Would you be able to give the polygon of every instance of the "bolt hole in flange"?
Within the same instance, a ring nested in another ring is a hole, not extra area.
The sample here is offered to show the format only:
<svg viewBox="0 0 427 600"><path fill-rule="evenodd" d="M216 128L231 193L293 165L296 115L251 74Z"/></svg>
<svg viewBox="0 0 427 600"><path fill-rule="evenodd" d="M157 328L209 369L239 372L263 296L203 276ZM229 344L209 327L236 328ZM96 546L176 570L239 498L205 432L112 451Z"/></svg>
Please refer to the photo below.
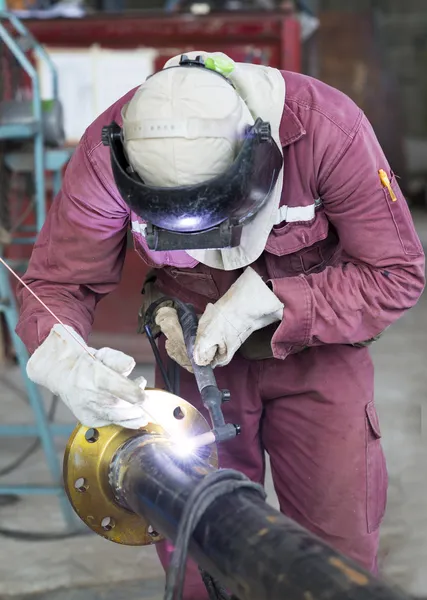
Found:
<svg viewBox="0 0 427 600"><path fill-rule="evenodd" d="M154 528L150 525L149 524L147 531L149 536L154 538L159 536L158 532L154 530Z"/></svg>
<svg viewBox="0 0 427 600"><path fill-rule="evenodd" d="M92 443L96 442L99 438L99 433L97 429L91 428L87 430L85 434L85 438L88 443Z"/></svg>
<svg viewBox="0 0 427 600"><path fill-rule="evenodd" d="M180 406L178 406L174 409L173 414L174 418L178 420L181 420L185 418L185 414L184 412Z"/></svg>
<svg viewBox="0 0 427 600"><path fill-rule="evenodd" d="M114 528L115 524L114 520L110 517L104 517L101 522L101 526L105 531L109 531Z"/></svg>
<svg viewBox="0 0 427 600"><path fill-rule="evenodd" d="M75 489L80 492L85 492L88 488L88 486L86 480L83 478L79 478L75 481L74 485Z"/></svg>

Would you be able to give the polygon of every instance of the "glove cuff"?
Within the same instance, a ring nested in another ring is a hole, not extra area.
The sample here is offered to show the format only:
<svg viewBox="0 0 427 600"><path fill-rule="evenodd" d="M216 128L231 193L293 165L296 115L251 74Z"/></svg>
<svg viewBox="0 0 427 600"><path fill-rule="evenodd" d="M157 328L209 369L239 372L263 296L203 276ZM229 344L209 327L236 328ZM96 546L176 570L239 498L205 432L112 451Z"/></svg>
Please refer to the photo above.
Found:
<svg viewBox="0 0 427 600"><path fill-rule="evenodd" d="M27 363L26 371L30 380L38 384L43 385L52 391L52 393L56 393L56 382L60 376L60 367L61 359L66 358L70 358L78 356L84 352L82 347L79 342L85 347L88 347L82 337L71 327L67 325L55 324L52 328L48 336L34 352Z"/></svg>
<svg viewBox="0 0 427 600"><path fill-rule="evenodd" d="M277 321L282 320L283 316L284 305L253 268L247 267L244 272L237 281L241 290L242 296L241 300L243 305L248 306L247 314L251 316L256 320L261 318L264 322L262 327Z"/></svg>
<svg viewBox="0 0 427 600"><path fill-rule="evenodd" d="M75 330L75 329L68 325L62 325L57 322L52 328L48 337L45 342L49 339L50 336L56 335L65 341L74 344L80 348L82 344L85 348L89 348L84 340Z"/></svg>

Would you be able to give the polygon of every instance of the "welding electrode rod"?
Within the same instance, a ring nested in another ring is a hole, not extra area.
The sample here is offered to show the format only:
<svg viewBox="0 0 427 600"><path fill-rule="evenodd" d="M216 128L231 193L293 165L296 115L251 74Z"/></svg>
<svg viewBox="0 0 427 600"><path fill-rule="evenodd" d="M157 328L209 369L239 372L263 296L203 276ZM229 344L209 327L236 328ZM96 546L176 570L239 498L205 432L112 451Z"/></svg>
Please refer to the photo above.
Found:
<svg viewBox="0 0 427 600"><path fill-rule="evenodd" d="M189 438L191 445L192 449L196 449L213 444L216 440L215 435L213 431L211 431Z"/></svg>
<svg viewBox="0 0 427 600"><path fill-rule="evenodd" d="M59 324L63 327L65 332L77 342L82 348L93 360L97 360L96 358L85 344L81 341L77 335L73 333L72 329L67 329L64 324L59 318L41 299L22 279L7 263L0 255L0 262L27 290L40 304L54 319ZM144 409L147 415L155 423L161 423L161 419L155 416L145 408ZM171 437L171 433L165 428L162 429Z"/></svg>
<svg viewBox="0 0 427 600"><path fill-rule="evenodd" d="M216 499L206 511L195 530L190 547L190 556L222 585L241 600L410 600L408 596L378 580L270 506L252 490L244 488ZM156 530L173 541L187 499L201 476L200 464L188 464L183 467L168 441L142 444L137 438L122 448L111 466L110 479L116 498L131 510L147 519Z"/></svg>
<svg viewBox="0 0 427 600"><path fill-rule="evenodd" d="M95 360L95 358L88 348L83 344L77 336L73 334L71 330L65 328L64 324L59 318L41 299L23 280L7 263L1 256L0 258L0 262L12 275L15 279L21 283L21 284L54 319L55 321L63 327L67 334L73 338L83 349L90 356Z"/></svg>

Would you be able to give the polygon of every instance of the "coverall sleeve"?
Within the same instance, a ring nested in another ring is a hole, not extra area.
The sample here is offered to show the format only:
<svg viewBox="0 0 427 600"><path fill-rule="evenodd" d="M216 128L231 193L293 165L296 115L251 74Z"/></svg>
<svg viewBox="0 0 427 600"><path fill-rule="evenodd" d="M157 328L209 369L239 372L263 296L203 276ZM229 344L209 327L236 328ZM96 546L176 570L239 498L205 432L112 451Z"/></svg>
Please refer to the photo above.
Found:
<svg viewBox="0 0 427 600"><path fill-rule="evenodd" d="M343 257L341 262L319 273L276 279L271 282L274 291L284 304L284 317L272 340L273 354L282 359L296 348L326 344L362 344L378 336L407 310L416 304L424 288L424 252L414 226L408 206L370 124L361 112L353 133L332 161L325 155L319 169L318 189L327 218L338 233ZM391 191L381 184L379 173L383 168L391 183Z"/></svg>
<svg viewBox="0 0 427 600"><path fill-rule="evenodd" d="M94 150L89 150L85 135L72 157L65 173L61 191L54 201L34 247L24 281L64 323L70 325L87 341L92 326L95 307L100 299L114 289L120 280L126 249L126 237L129 215L126 205L120 203L103 174L104 166L97 164ZM20 316L16 331L31 354L45 340L55 322L51 316L23 286L18 286L18 300L20 304Z"/></svg>

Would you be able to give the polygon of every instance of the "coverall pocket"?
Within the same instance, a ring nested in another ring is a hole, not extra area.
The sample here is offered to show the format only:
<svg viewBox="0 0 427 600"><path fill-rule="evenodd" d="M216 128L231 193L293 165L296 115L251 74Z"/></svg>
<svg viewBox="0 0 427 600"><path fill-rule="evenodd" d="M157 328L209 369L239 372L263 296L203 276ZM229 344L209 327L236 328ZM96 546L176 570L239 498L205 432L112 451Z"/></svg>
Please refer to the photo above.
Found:
<svg viewBox="0 0 427 600"><path fill-rule="evenodd" d="M166 269L167 275L171 277L180 287L213 300L218 299L219 295L218 289L212 277L209 273L205 273L198 271L195 269L179 269L174 267Z"/></svg>
<svg viewBox="0 0 427 600"><path fill-rule="evenodd" d="M420 241L417 235L414 231L412 217L407 203L397 183L395 175L391 171L390 178L390 182L391 190L385 187L383 189L389 211L392 218L403 250L407 255L418 256L424 252Z"/></svg>
<svg viewBox="0 0 427 600"><path fill-rule="evenodd" d="M381 433L378 416L373 400L366 407L366 451L367 503L367 524L368 532L371 533L377 530L385 513L386 505L388 480L385 459L381 444Z"/></svg>
<svg viewBox="0 0 427 600"><path fill-rule="evenodd" d="M266 248L266 264L270 277L282 277L321 272L327 265L332 264L338 255L339 243L335 232L326 218L321 208L316 214L315 220L308 223L290 223L276 230L270 236Z"/></svg>
<svg viewBox="0 0 427 600"><path fill-rule="evenodd" d="M267 241L266 247L266 251L274 255L279 256L289 255L309 247L318 242L327 238L329 229L329 223L324 213L323 209L319 209L316 213L315 217L312 221L287 223L274 227Z"/></svg>
<svg viewBox="0 0 427 600"><path fill-rule="evenodd" d="M306 274L318 271L323 269L326 264L326 259L323 254L322 244L316 244L316 245L300 252L298 257L294 257L298 259L300 263L302 272Z"/></svg>

